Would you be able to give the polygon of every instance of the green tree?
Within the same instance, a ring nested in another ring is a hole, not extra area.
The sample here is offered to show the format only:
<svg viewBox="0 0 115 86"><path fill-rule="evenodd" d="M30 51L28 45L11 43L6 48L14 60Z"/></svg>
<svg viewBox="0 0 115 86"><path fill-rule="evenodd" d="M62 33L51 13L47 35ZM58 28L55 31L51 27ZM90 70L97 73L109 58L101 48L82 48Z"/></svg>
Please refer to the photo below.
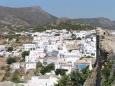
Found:
<svg viewBox="0 0 115 86"><path fill-rule="evenodd" d="M47 74L47 71L45 67L43 66L40 71L40 72L43 76L46 72Z"/></svg>
<svg viewBox="0 0 115 86"><path fill-rule="evenodd" d="M72 86L83 86L83 85L85 81L85 80L82 76L84 75L78 71L73 71L73 73L72 71L70 75L71 81Z"/></svg>
<svg viewBox="0 0 115 86"><path fill-rule="evenodd" d="M102 86L112 86L113 81L114 83L115 78L115 74L114 73L112 77L109 76L111 76L112 66L113 62L111 60L107 60L104 65L104 67L101 71L103 78L102 79L103 83L102 81Z"/></svg>
<svg viewBox="0 0 115 86"><path fill-rule="evenodd" d="M41 68L43 66L41 62L39 62L41 61L37 62L36 68Z"/></svg>
<svg viewBox="0 0 115 86"><path fill-rule="evenodd" d="M82 69L82 76L84 80L89 76L90 76L91 71L89 70L89 66L85 67L87 68Z"/></svg>
<svg viewBox="0 0 115 86"><path fill-rule="evenodd" d="M7 51L9 52L13 51L13 47L8 47Z"/></svg>
<svg viewBox="0 0 115 86"><path fill-rule="evenodd" d="M19 42L19 38L16 38L16 42Z"/></svg>
<svg viewBox="0 0 115 86"><path fill-rule="evenodd" d="M9 57L9 59L8 57L6 62L8 63L6 64L11 64L16 62L16 58Z"/></svg>
<svg viewBox="0 0 115 86"><path fill-rule="evenodd" d="M104 78L104 79L108 81L109 79L112 66L112 62L111 61L107 61L106 63L105 61L104 67L101 71L102 75Z"/></svg>
<svg viewBox="0 0 115 86"><path fill-rule="evenodd" d="M16 70L13 74L13 77L12 75L11 81L16 83L20 83L21 82L20 78L21 80L20 72Z"/></svg>
<svg viewBox="0 0 115 86"><path fill-rule="evenodd" d="M74 41L76 39L76 35L74 34L72 34L71 37Z"/></svg>
<svg viewBox="0 0 115 86"><path fill-rule="evenodd" d="M62 76L58 82L59 83L54 85L56 86L71 86L71 82L69 81L71 81L69 77L69 75L66 75Z"/></svg>
<svg viewBox="0 0 115 86"><path fill-rule="evenodd" d="M25 61L25 56L28 56L29 55L29 51L26 51L22 52L22 61Z"/></svg>
<svg viewBox="0 0 115 86"><path fill-rule="evenodd" d="M55 70L55 66L52 62L50 65L49 63L46 67L47 72L51 72L51 70Z"/></svg>
<svg viewBox="0 0 115 86"><path fill-rule="evenodd" d="M48 66L43 66L40 71L40 72L43 76L44 74L52 71L53 70L55 70L55 66L52 62L51 64L46 65Z"/></svg>
<svg viewBox="0 0 115 86"><path fill-rule="evenodd" d="M90 74L90 70L89 72L88 68L85 69L81 71L76 70L72 71L69 75L65 75L60 78L57 85L56 83L55 86L83 86L84 83L87 78Z"/></svg>
<svg viewBox="0 0 115 86"><path fill-rule="evenodd" d="M36 68L35 75L39 75L41 70L43 66L41 62L37 62Z"/></svg>

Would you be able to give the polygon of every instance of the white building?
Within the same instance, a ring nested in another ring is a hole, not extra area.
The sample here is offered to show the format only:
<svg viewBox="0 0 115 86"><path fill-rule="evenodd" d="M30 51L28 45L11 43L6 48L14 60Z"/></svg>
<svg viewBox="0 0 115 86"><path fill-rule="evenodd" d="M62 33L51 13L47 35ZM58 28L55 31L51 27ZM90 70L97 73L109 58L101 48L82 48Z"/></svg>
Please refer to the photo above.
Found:
<svg viewBox="0 0 115 86"><path fill-rule="evenodd" d="M20 69L20 65L21 66L19 62L11 64L11 66L10 66L12 70L15 70Z"/></svg>
<svg viewBox="0 0 115 86"><path fill-rule="evenodd" d="M5 45L0 45L0 56L4 56L6 52L5 47Z"/></svg>
<svg viewBox="0 0 115 86"><path fill-rule="evenodd" d="M56 84L58 79L57 76L51 75L43 75L41 76L34 76L30 79L32 80L30 80L23 86L54 86L55 82Z"/></svg>
<svg viewBox="0 0 115 86"><path fill-rule="evenodd" d="M66 63L60 63L62 62L55 64L55 70L58 69L66 69L69 74L71 72L73 67L71 62L69 63L70 62Z"/></svg>
<svg viewBox="0 0 115 86"><path fill-rule="evenodd" d="M24 51L35 50L36 48L36 44L32 43L27 43L29 44L23 44L23 49Z"/></svg>
<svg viewBox="0 0 115 86"><path fill-rule="evenodd" d="M81 45L80 52L82 52L82 57L85 56L89 56L97 58L96 57L96 37L95 36L93 37L87 38L83 41L82 41Z"/></svg>
<svg viewBox="0 0 115 86"><path fill-rule="evenodd" d="M44 50L40 49L38 49L30 51L29 56L26 56L25 58L25 62L38 62L40 60L38 59L44 58L46 54L45 55Z"/></svg>
<svg viewBox="0 0 115 86"><path fill-rule="evenodd" d="M36 68L36 64L39 60L41 63L46 62L47 64L54 63L57 70L59 68L63 69L66 69L70 71L74 67L74 63L82 57L87 56L96 57L96 37L94 36L95 30L87 31L82 31L76 32L78 31L73 31L73 35L74 33L76 36L76 38L81 38L81 40L72 40L71 35L72 37L72 33L68 31L64 30L48 30L50 31L38 32L32 33L33 40L32 43L24 44L23 45L23 49L26 51L30 51L30 53L29 55L25 57L26 69L26 70L30 69L34 69Z"/></svg>
<svg viewBox="0 0 115 86"><path fill-rule="evenodd" d="M0 51L5 51L5 45L0 45Z"/></svg>
<svg viewBox="0 0 115 86"><path fill-rule="evenodd" d="M43 60L46 54L45 55L44 50L40 49L35 49L37 50L31 50L28 57L27 55L25 58L26 68L26 70L32 69L36 69L36 65L39 60L42 64L43 62Z"/></svg>
<svg viewBox="0 0 115 86"><path fill-rule="evenodd" d="M28 62L30 63L26 62L25 64L26 72L27 70L36 69L36 63L32 62Z"/></svg>
<svg viewBox="0 0 115 86"><path fill-rule="evenodd" d="M54 45L46 45L45 50L48 52L52 52L53 50L57 50L58 48L58 46Z"/></svg>
<svg viewBox="0 0 115 86"><path fill-rule="evenodd" d="M12 55L13 57L17 57L21 56L21 53L18 51L12 51Z"/></svg>

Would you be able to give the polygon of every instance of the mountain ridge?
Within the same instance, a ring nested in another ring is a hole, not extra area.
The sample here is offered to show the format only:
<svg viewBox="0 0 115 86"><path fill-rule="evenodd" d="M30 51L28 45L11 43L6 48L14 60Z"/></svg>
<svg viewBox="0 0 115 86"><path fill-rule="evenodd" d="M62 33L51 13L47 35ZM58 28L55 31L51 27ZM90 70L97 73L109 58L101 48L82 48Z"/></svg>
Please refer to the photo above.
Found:
<svg viewBox="0 0 115 86"><path fill-rule="evenodd" d="M39 7L37 6L38 7L33 6L35 7L24 7L18 8L8 7L0 6L0 28L3 28L7 26L11 28L15 28L20 27L20 28L25 27L31 27L36 25L40 25L49 24L55 22L55 20L58 18L54 16L45 11Z"/></svg>
<svg viewBox="0 0 115 86"><path fill-rule="evenodd" d="M98 27L109 28L114 28L115 24L115 22L107 18L102 17L99 17L95 18L83 18L75 19L71 20L74 22L81 23L90 24Z"/></svg>
<svg viewBox="0 0 115 86"><path fill-rule="evenodd" d="M115 25L115 21L113 21L107 18L102 17L94 18L83 18L75 19L67 18L67 19L65 18L59 18L43 10L40 6L24 7L20 7L18 8L14 7L10 7L0 6L0 30L10 30L18 28L31 27L40 25L44 25L48 24L57 23L58 20L63 21L65 21L69 20L70 23L75 23L90 24L98 27L109 28L114 29Z"/></svg>

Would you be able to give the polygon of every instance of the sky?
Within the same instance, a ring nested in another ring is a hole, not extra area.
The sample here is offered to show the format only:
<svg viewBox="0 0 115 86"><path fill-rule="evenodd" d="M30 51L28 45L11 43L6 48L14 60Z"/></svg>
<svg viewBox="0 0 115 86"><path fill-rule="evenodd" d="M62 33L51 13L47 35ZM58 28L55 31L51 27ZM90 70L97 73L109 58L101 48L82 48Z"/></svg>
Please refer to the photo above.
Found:
<svg viewBox="0 0 115 86"><path fill-rule="evenodd" d="M0 4L1 6L14 7L26 7L35 6L39 6L46 11L53 15L54 15L58 17L62 17L77 18L87 18L100 17L104 17L109 18L113 20L115 20L115 0L0 0Z"/></svg>

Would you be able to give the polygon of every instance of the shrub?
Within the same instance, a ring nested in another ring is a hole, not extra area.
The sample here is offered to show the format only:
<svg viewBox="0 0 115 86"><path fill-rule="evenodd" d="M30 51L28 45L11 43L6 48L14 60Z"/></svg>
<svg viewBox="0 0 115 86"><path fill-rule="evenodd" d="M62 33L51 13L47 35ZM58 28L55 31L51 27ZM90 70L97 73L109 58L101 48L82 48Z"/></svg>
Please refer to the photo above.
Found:
<svg viewBox="0 0 115 86"><path fill-rule="evenodd" d="M11 57L10 57L8 58L7 59L7 64L11 64L16 62L16 59Z"/></svg>
<svg viewBox="0 0 115 86"><path fill-rule="evenodd" d="M44 67L44 65L41 69L40 72L43 76L45 73L52 72L50 71L55 70L55 67L53 63L52 63L48 65Z"/></svg>
<svg viewBox="0 0 115 86"><path fill-rule="evenodd" d="M25 56L28 56L29 55L29 51L26 51L22 52L22 61L25 61Z"/></svg>
<svg viewBox="0 0 115 86"><path fill-rule="evenodd" d="M8 47L7 51L9 52L13 51L13 47Z"/></svg>
<svg viewBox="0 0 115 86"><path fill-rule="evenodd" d="M20 77L21 79L20 74L17 70L13 73L13 75L11 79L12 82L19 83L21 82Z"/></svg>

